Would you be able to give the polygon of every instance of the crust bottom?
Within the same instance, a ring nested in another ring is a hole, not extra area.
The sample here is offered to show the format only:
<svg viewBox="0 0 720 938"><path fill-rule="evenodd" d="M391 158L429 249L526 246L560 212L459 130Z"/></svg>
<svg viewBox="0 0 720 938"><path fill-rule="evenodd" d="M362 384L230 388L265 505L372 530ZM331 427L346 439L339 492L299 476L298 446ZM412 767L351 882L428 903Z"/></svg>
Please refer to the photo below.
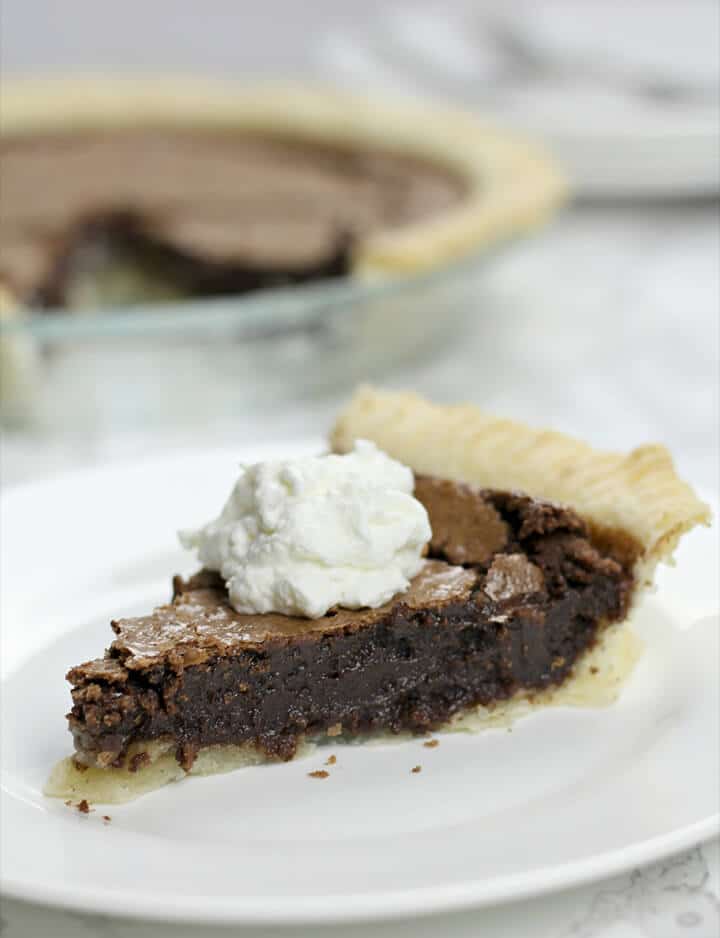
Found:
<svg viewBox="0 0 720 938"><path fill-rule="evenodd" d="M146 753L150 761L146 766L134 772L124 769L80 768L73 757L64 758L53 769L44 789L45 796L105 804L120 804L187 777L220 774L268 761L267 757L252 744L236 746L211 746L200 750L190 771L186 772L176 761L173 741L159 740L146 743L135 743L128 752L129 760L135 755ZM455 715L446 727L447 731L476 732L495 727L508 726L540 708L549 706L604 707L614 703L642 653L642 642L628 625L608 628L594 647L579 659L572 676L560 686L531 694L524 692L490 707L479 706ZM332 744L398 741L397 735L376 734L371 737L333 737ZM308 755L325 739L301 739L296 759Z"/></svg>

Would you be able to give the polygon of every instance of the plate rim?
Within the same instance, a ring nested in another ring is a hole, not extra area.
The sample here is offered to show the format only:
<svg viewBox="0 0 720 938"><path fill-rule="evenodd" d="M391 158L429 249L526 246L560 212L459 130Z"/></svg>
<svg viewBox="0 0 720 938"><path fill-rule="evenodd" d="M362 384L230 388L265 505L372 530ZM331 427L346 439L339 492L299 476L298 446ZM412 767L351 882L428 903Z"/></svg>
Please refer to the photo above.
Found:
<svg viewBox="0 0 720 938"><path fill-rule="evenodd" d="M674 832L657 836L627 847L601 853L585 859L480 882L471 880L439 887L392 891L367 895L285 897L261 898L246 897L226 899L179 896L159 902L151 897L138 895L128 890L34 886L29 881L0 875L0 890L9 898L83 913L113 915L124 919L197 924L278 925L343 924L397 920L412 916L485 908L536 897L602 880L681 852L720 835L720 817L719 813Z"/></svg>

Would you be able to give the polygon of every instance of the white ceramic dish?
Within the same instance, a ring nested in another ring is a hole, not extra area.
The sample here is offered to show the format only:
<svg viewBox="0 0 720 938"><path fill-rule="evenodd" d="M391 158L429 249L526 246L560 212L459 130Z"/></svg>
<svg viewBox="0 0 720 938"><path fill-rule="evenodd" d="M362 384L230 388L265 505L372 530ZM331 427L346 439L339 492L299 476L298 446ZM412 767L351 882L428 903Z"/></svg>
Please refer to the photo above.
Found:
<svg viewBox="0 0 720 938"><path fill-rule="evenodd" d="M420 740L333 748L339 760L324 781L307 777L326 759L325 750L288 764L248 768L231 774L181 782L126 805L101 808L86 816L40 793L52 764L70 750L64 715L70 697L62 675L70 665L95 655L110 640L109 617L143 610L167 597L170 573L190 570L193 562L176 547L175 528L196 524L218 508L233 478L237 461L280 455L278 447L198 455L81 473L8 491L2 500L2 878L7 895L95 912L173 920L247 923L344 921L389 917L517 899L605 876L689 846L718 832L719 758L717 540L712 530L693 534L681 548L678 567L661 572L659 593L647 601L635 619L647 650L616 705L598 710L553 709L535 713L512 727L479 734L439 734L440 747L426 750Z"/></svg>

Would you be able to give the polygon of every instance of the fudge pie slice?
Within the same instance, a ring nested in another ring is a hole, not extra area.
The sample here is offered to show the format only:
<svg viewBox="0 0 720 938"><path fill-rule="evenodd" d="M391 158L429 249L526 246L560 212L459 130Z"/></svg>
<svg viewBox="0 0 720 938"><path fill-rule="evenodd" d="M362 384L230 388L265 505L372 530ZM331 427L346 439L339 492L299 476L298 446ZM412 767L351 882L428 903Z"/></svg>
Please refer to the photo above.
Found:
<svg viewBox="0 0 720 938"><path fill-rule="evenodd" d="M144 617L114 621L114 640L103 657L70 670L73 705L68 717L76 752L54 769L46 790L52 795L118 802L185 775L223 771L246 762L292 758L302 746L326 737L427 732L530 699L537 704L575 681L651 582L656 564L669 559L682 533L709 520L708 509L676 475L665 449L649 445L625 455L598 452L566 436L493 418L470 406L437 407L413 395L362 390L334 426L331 455L245 467L220 516L199 530L182 534L183 543L197 551L202 570L188 579L175 578L172 600Z"/></svg>

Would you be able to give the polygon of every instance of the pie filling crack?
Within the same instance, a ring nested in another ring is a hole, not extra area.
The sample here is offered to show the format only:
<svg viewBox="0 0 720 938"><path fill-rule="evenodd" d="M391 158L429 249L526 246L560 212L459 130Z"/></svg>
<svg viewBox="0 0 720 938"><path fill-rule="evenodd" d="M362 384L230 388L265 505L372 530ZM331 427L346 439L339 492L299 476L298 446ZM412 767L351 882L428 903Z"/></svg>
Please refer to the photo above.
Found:
<svg viewBox="0 0 720 938"><path fill-rule="evenodd" d="M175 577L172 601L146 616L112 622L115 638L103 657L70 669L73 705L68 717L76 754L55 770L46 791L63 796L89 790L99 800L121 800L185 774L220 771L248 761L292 759L309 742L327 736L362 737L372 733L427 734L481 707L489 710L532 697L536 700L573 681L580 665L601 645L612 626L625 622L660 560L669 560L679 536L696 524L709 522L708 509L675 474L668 454L659 446L624 455L599 453L567 437L492 418L473 408L436 407L414 396L362 389L336 424L331 443L336 451L348 450L358 438L369 439L415 471L415 495L427 509L432 530L427 556L408 589L378 609L334 609L320 619L240 614L230 605L223 580L205 569L186 580Z"/></svg>

